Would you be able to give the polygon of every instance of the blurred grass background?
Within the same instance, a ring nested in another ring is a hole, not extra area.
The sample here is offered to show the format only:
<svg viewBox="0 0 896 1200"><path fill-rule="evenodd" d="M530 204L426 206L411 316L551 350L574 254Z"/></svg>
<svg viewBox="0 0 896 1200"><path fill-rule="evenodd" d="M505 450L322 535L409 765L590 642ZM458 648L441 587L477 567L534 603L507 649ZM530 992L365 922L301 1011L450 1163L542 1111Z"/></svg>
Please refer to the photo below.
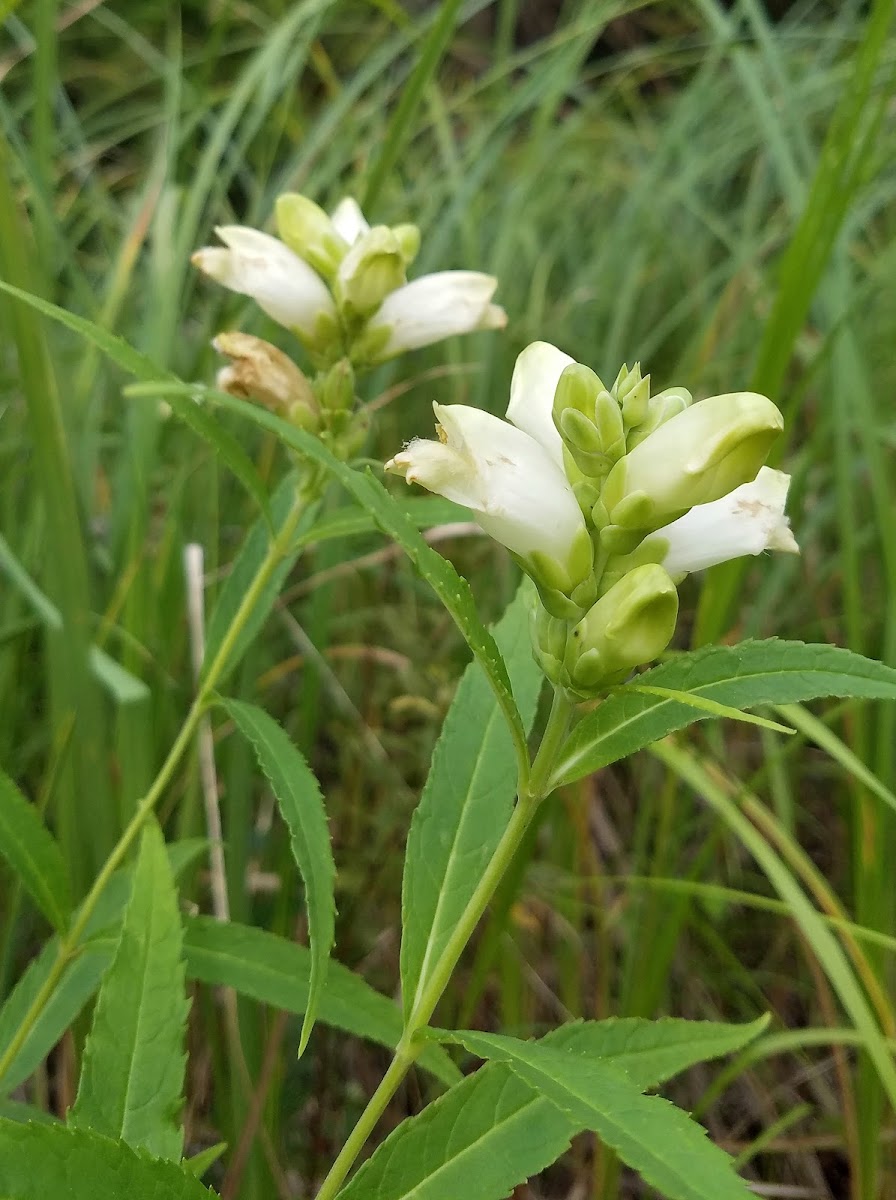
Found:
<svg viewBox="0 0 896 1200"><path fill-rule="evenodd" d="M480 334L414 356L368 380L365 399L380 399L369 456L379 462L410 436L430 433L432 399L503 410L514 356L534 337L552 341L612 379L622 361L640 360L658 388L681 382L700 396L752 386L773 396L787 415L792 520L804 554L716 570L686 585L680 644L763 635L835 642L896 664L896 359L896 243L893 3L494 0L433 4L378 0L183 0L178 7L151 0L0 0L0 276L99 322L184 378L208 380L216 367L210 337L237 325L295 349L257 310L193 275L188 257L218 223L267 224L278 192L297 189L328 205L347 192L365 200L375 220L418 222L425 237L415 273L461 266L496 273L510 321L506 335ZM788 712L798 737L702 724L663 761L648 753L570 789L549 806L444 1003L439 1020L531 1032L576 1016L669 1014L737 1020L772 1011L772 1033L711 1088L719 1070L695 1070L674 1090L771 1196L887 1200L896 1194L896 1120L831 990L831 958L724 813L745 814L805 903L828 917L887 1037L896 1040L893 707L852 704ZM181 550L191 540L204 545L211 600L254 513L214 455L156 405L122 398L123 376L81 341L3 298L0 320L0 762L48 812L80 890L92 876L173 738L191 693ZM466 655L452 624L403 561L370 536L323 543L306 556L231 686L274 711L310 755L325 786L339 870L338 956L387 992L396 989L402 844L434 739ZM245 1134L253 1098L228 1056L221 1006L203 991L191 1013L188 1145L231 1144L212 1182L245 1198L309 1194L382 1071L384 1054L318 1027L308 1056L295 1063L296 1028L278 1014L240 1005L242 1043L263 1117L256 1135ZM232 918L302 937L302 903L287 845L246 750L222 728L217 745ZM533 1195L613 1197L645 1194L584 1137L561 1164L530 1185ZM483 615L496 616L516 585L506 554L481 538L440 543L472 581ZM46 931L6 878L0 881L0 994L8 990ZM81 1030L75 1029L26 1088L28 1098L61 1114L73 1098ZM198 772L191 767L169 796L169 838L204 832ZM286 466L277 447L258 436L250 449L272 486ZM93 641L129 672L98 681L85 664ZM421 1076L389 1110L392 1124L421 1104ZM186 902L209 909L208 879L201 870L185 889ZM244 1138L250 1153L236 1170L232 1152ZM412 75L427 47L433 73Z"/></svg>

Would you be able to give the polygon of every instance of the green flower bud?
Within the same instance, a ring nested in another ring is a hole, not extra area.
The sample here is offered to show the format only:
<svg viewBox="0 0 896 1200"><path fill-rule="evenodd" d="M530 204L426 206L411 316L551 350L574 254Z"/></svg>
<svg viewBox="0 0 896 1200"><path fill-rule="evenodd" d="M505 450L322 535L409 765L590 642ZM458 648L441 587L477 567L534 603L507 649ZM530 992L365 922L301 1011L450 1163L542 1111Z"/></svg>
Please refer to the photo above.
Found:
<svg viewBox="0 0 896 1200"><path fill-rule="evenodd" d="M690 406L692 402L692 395L683 387L672 387L648 399L645 416L635 429L630 430L627 441L628 449L630 451L663 424Z"/></svg>
<svg viewBox="0 0 896 1200"><path fill-rule="evenodd" d="M365 317L377 310L387 295L406 284L405 263L400 243L394 232L385 226L376 226L357 240L348 251L339 266L336 282L336 295L343 312L351 318Z"/></svg>
<svg viewBox="0 0 896 1200"><path fill-rule="evenodd" d="M418 254L421 242L420 228L412 224L403 224L391 228L396 239L403 259L406 266L410 265Z"/></svg>
<svg viewBox="0 0 896 1200"><path fill-rule="evenodd" d="M624 393L618 396L624 421L627 427L639 426L645 419L647 415L650 396L650 374L640 379L640 367L636 364L637 379L633 372L626 381Z"/></svg>
<svg viewBox="0 0 896 1200"><path fill-rule="evenodd" d="M565 368L560 376L554 396L552 412L554 425L560 433L566 448L581 472L589 478L603 478L614 462L626 451L622 416L617 402L604 387L598 376L583 364L573 363Z"/></svg>
<svg viewBox="0 0 896 1200"><path fill-rule="evenodd" d="M783 424L783 417L773 402L757 393L742 392L713 397L692 406L667 421L614 465L604 485L601 497L613 524L631 530L653 530L694 506L714 501L755 478Z"/></svg>
<svg viewBox="0 0 896 1200"><path fill-rule="evenodd" d="M554 617L540 604L536 603L533 608L530 620L530 633L535 657L547 678L554 684L558 684L561 679L563 662L569 630L569 623L565 620Z"/></svg>
<svg viewBox="0 0 896 1200"><path fill-rule="evenodd" d="M349 247L347 242L340 236L326 212L304 195L288 193L277 197L275 212L279 235L286 245L307 262L327 280L332 280Z"/></svg>
<svg viewBox="0 0 896 1200"><path fill-rule="evenodd" d="M310 383L293 361L275 346L259 338L237 331L220 333L213 341L214 349L232 360L231 364L221 369L217 376L217 385L221 390L244 399L255 399L267 408L304 429L315 432L320 428L320 408Z"/></svg>
<svg viewBox="0 0 896 1200"><path fill-rule="evenodd" d="M325 411L332 413L351 410L355 402L354 373L350 362L344 358L337 362L325 373L317 377L316 386L321 405Z"/></svg>
<svg viewBox="0 0 896 1200"><path fill-rule="evenodd" d="M584 696L594 695L625 678L633 668L656 658L668 645L674 633L678 610L677 590L668 574L657 564L645 564L629 572L598 600L571 632L565 651L563 667L567 686Z"/></svg>

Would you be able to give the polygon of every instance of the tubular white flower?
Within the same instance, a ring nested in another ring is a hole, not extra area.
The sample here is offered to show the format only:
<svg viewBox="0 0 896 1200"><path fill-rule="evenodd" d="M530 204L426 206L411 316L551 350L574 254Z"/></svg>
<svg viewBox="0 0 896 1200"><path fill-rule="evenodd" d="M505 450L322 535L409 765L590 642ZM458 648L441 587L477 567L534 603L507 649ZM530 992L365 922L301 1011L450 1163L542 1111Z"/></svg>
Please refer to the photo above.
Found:
<svg viewBox="0 0 896 1200"><path fill-rule="evenodd" d="M537 341L526 347L517 358L510 386L510 397L506 415L508 420L537 440L561 468L563 467L563 442L552 418L554 397L560 377L565 368L574 363L574 359L549 343Z"/></svg>
<svg viewBox="0 0 896 1200"><path fill-rule="evenodd" d="M370 230L370 226L356 200L351 197L344 197L330 215L330 220L337 233L351 246Z"/></svg>
<svg viewBox="0 0 896 1200"><path fill-rule="evenodd" d="M673 576L705 569L744 555L757 555L768 549L799 554L799 547L791 531L785 508L791 476L764 466L753 481L740 486L719 500L694 507L685 515L656 532L649 540L663 538L668 545L661 565Z"/></svg>
<svg viewBox="0 0 896 1200"><path fill-rule="evenodd" d="M491 536L523 559L536 552L567 566L583 536L587 537L582 514L563 472L533 437L492 415L468 406L434 404L440 441L416 439L385 465L387 469L471 509L477 522Z"/></svg>
<svg viewBox="0 0 896 1200"><path fill-rule="evenodd" d="M252 297L267 314L280 324L295 331L307 340L313 340L318 319L322 316L336 322L336 308L327 286L311 267L277 238L248 227L227 226L217 228L216 232L227 248L207 247L196 252L191 260L199 269L232 291Z"/></svg>
<svg viewBox="0 0 896 1200"><path fill-rule="evenodd" d="M419 348L442 340L450 336L480 329L499 329L506 325L506 312L490 302L498 283L495 278L478 272L460 271L447 271L423 276L397 289L387 296L365 328L365 338L375 349L373 353L376 361L383 361L404 351Z"/></svg>

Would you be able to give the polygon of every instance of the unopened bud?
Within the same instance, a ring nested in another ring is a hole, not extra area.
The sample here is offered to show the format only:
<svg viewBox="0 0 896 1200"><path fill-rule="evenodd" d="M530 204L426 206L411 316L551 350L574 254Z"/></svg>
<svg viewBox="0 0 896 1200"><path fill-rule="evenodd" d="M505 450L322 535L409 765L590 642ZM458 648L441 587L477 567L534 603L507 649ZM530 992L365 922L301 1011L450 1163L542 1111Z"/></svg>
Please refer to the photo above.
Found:
<svg viewBox="0 0 896 1200"><path fill-rule="evenodd" d="M276 347L262 339L237 331L220 333L212 342L215 349L232 360L230 364L220 370L217 376L217 387L240 398L257 400L267 408L303 428L313 431L320 426L320 410L309 381L291 359Z"/></svg>
<svg viewBox="0 0 896 1200"><path fill-rule="evenodd" d="M347 242L340 236L326 212L305 196L293 192L278 196L275 209L278 231L282 240L326 279L331 281L349 248Z"/></svg>
<svg viewBox="0 0 896 1200"><path fill-rule="evenodd" d="M571 632L564 657L564 669L569 687L585 696L593 695L623 680L635 667L653 660L667 647L674 633L678 610L678 595L672 580L663 568L655 564L645 564L629 572L601 597Z"/></svg>
<svg viewBox="0 0 896 1200"><path fill-rule="evenodd" d="M339 266L336 283L337 297L344 311L351 317L364 317L376 311L387 295L406 284L405 261L399 241L394 232L385 226L376 226L364 235L351 247Z"/></svg>
<svg viewBox="0 0 896 1200"><path fill-rule="evenodd" d="M667 421L614 465L603 487L602 498L612 523L629 530L653 530L694 506L715 500L756 477L775 439L783 428L783 417L773 402L757 393L742 392L713 397L692 406Z"/></svg>
<svg viewBox="0 0 896 1200"><path fill-rule="evenodd" d="M629 431L627 442L630 451L668 420L682 412L693 403L692 394L682 387L672 387L649 398L647 403L645 416L635 429Z"/></svg>
<svg viewBox="0 0 896 1200"><path fill-rule="evenodd" d="M412 224L403 224L391 228L406 266L410 265L418 254L421 242L420 228Z"/></svg>
<svg viewBox="0 0 896 1200"><path fill-rule="evenodd" d="M349 411L355 404L355 382L352 364L346 359L342 359L337 362L324 374L317 378L317 393L324 410L331 413Z"/></svg>

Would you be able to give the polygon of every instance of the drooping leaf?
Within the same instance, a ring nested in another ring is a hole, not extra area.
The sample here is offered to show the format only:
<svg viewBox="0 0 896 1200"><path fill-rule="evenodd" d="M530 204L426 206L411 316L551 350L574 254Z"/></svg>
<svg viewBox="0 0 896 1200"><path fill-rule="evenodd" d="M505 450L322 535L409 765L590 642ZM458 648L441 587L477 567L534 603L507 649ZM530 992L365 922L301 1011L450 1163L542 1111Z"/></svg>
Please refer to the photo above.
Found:
<svg viewBox="0 0 896 1200"><path fill-rule="evenodd" d="M215 1200L215 1194L177 1164L150 1158L125 1144L87 1130L73 1129L60 1124L25 1125L0 1119L0 1195L5 1200L48 1200L51 1196L71 1200Z"/></svg>
<svg viewBox="0 0 896 1200"><path fill-rule="evenodd" d="M256 424L277 434L284 443L321 466L367 510L380 530L400 545L421 576L427 581L443 602L483 669L511 728L520 761L526 757L526 738L521 718L515 703L506 669L492 638L479 619L468 583L456 571L450 563L429 546L403 508L370 472L362 474L339 460L314 436L291 425L274 414L222 392L183 384L167 384L151 390L154 395L205 397L219 407L235 412ZM134 385L126 390L133 395L149 394L145 385Z"/></svg>
<svg viewBox="0 0 896 1200"><path fill-rule="evenodd" d="M305 1014L312 963L307 948L258 928L232 923L224 923L205 917L185 918L184 946L188 977L211 985L231 987L244 996L297 1015ZM402 1024L399 1007L389 998L374 990L358 975L336 961L331 960L320 1004L319 1019L328 1025L393 1049L401 1038ZM449 1086L457 1081L461 1074L440 1046L428 1046L417 1062Z"/></svg>
<svg viewBox="0 0 896 1200"><path fill-rule="evenodd" d="M466 1031L441 1035L442 1040L459 1043L480 1057L505 1063L518 1077L568 1115L575 1124L592 1130L650 1185L671 1200L749 1200L752 1194L734 1172L732 1159L709 1141L703 1128L670 1102L656 1096L645 1096L620 1068L603 1059L574 1054L542 1042L524 1042L505 1036Z"/></svg>
<svg viewBox="0 0 896 1200"><path fill-rule="evenodd" d="M408 834L402 901L401 975L403 1004L406 1019L429 978L503 832L511 813L518 783L514 747L501 710L476 660L464 671L434 751L429 774ZM525 583L494 630L495 641L506 663L525 729L531 726L544 677L532 654L529 632L530 590Z"/></svg>
<svg viewBox="0 0 896 1200"><path fill-rule="evenodd" d="M115 951L118 935L96 936L120 920L130 896L133 880L133 868L127 867L114 873L101 896L85 931L87 941L71 964L66 968L56 989L0 1081L0 1095L6 1094L30 1076L57 1043L96 991ZM59 940L54 937L48 941L20 978L0 1009L0 1052L9 1045L37 994L43 987L59 952ZM196 838L168 844L166 850L175 879L206 847L205 839Z"/></svg>
<svg viewBox="0 0 896 1200"><path fill-rule="evenodd" d="M227 699L220 702L254 748L261 767L269 781L290 834L291 848L305 886L311 966L308 995L299 1049L301 1055L310 1036L325 983L335 926L335 870L323 797L316 778L300 752L277 722L259 707L245 702Z"/></svg>
<svg viewBox="0 0 896 1200"><path fill-rule="evenodd" d="M344 1200L428 1200L497 1200L510 1194L516 1186L551 1164L566 1150L572 1137L586 1128L539 1093L502 1062L489 1062L417 1115L403 1122L375 1151L341 1193ZM668 1020L653 1022L630 1019L568 1024L550 1033L539 1043L568 1053L599 1056L612 1065L622 1068L631 1082L640 1087L653 1086L695 1062L739 1049L759 1032L765 1020L742 1026Z"/></svg>
<svg viewBox="0 0 896 1200"><path fill-rule="evenodd" d="M6 860L47 920L60 932L66 929L71 913L71 903L67 871L60 848L43 821L37 808L25 798L10 778L0 771L0 853Z"/></svg>
<svg viewBox="0 0 896 1200"><path fill-rule="evenodd" d="M179 1119L184 1078L184 1036L188 1007L182 951L182 932L176 892L160 828L151 820L144 828L129 901L113 960L104 976L85 1050L77 1099L68 1117L72 1127L91 1129L159 1157L179 1161L183 1147L183 1132Z"/></svg>
<svg viewBox="0 0 896 1200"><path fill-rule="evenodd" d="M896 699L896 670L840 647L771 639L766 641L749 641L733 646L713 646L677 657L637 677L637 684L683 691L739 709L764 704L788 704L825 696ZM571 733L552 781L558 787L629 755L676 730L707 718L710 714L669 698L622 686L582 719Z"/></svg>
<svg viewBox="0 0 896 1200"><path fill-rule="evenodd" d="M147 383L176 381L176 376L129 345L126 341L91 321L56 305L40 297L0 280L0 289L85 338L126 372ZM237 439L191 399L189 391L179 390L169 396L171 406L189 427L210 444L217 454L244 486L263 512L267 514L267 496L257 471Z"/></svg>
<svg viewBox="0 0 896 1200"><path fill-rule="evenodd" d="M300 481L299 472L290 472L274 491L270 501L270 521L260 517L251 527L243 542L221 589L209 620L204 657L204 667L213 661L238 609L270 546L272 530L276 533L282 528L295 500ZM318 506L312 503L301 517L293 544L276 566L231 649L224 672L219 677L219 683L226 673L236 665L264 625L288 576L301 552L304 535L312 525Z"/></svg>

